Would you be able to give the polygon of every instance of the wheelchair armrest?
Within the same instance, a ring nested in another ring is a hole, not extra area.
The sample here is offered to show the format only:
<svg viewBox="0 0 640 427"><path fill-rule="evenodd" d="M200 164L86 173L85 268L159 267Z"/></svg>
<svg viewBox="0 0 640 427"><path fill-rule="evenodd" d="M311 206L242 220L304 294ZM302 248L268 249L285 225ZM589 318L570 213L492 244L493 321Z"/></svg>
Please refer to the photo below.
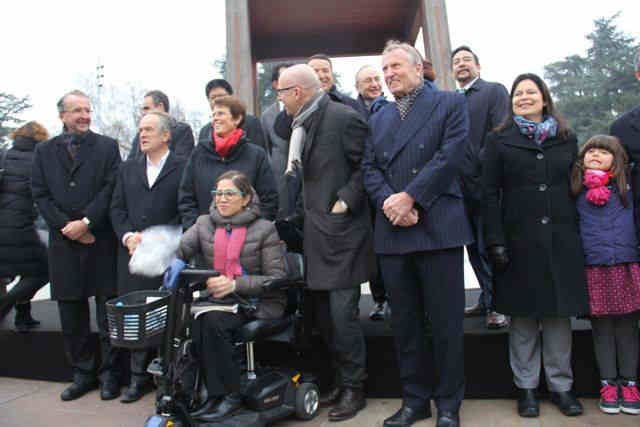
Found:
<svg viewBox="0 0 640 427"><path fill-rule="evenodd" d="M302 279L280 278L281 279L276 279L265 282L262 286L265 291L281 290L294 289L303 289L307 287L306 283Z"/></svg>

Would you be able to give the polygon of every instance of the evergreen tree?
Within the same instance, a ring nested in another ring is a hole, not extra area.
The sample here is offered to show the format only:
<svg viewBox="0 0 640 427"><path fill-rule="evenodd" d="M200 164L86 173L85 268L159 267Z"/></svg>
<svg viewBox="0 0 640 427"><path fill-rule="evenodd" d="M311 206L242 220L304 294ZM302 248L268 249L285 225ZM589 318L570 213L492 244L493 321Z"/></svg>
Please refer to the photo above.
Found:
<svg viewBox="0 0 640 427"><path fill-rule="evenodd" d="M634 59L638 46L633 38L619 31L614 22L618 14L608 18L599 18L594 21L595 29L585 37L590 41L586 56L572 55L562 60L545 66L545 75L558 108L566 117L571 127L577 133L579 144L583 143L594 134L607 134L610 125L617 116L640 104L640 86L635 78Z"/></svg>

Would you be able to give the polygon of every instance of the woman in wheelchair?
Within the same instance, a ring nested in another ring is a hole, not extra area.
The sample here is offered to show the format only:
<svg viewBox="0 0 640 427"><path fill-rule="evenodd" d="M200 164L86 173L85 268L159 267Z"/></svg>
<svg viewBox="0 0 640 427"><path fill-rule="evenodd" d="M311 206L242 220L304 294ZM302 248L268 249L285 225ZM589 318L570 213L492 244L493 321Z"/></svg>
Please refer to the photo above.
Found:
<svg viewBox="0 0 640 427"><path fill-rule="evenodd" d="M179 257L185 261L195 257L206 260L207 268L212 266L221 275L208 278L206 285L213 301L236 294L244 300L250 299L256 310L239 309L237 314L220 311L211 311L197 316L192 325L192 334L208 394L208 401L191 416L205 422L211 422L225 417L240 409L242 403L240 393L240 362L234 355L234 332L246 323L254 319L274 319L283 316L287 296L281 291L264 292L261 285L267 281L285 277L285 249L272 222L260 218L257 198L246 176L236 171L228 171L220 176L217 180L209 215L201 215L192 227L188 229L181 239Z"/></svg>

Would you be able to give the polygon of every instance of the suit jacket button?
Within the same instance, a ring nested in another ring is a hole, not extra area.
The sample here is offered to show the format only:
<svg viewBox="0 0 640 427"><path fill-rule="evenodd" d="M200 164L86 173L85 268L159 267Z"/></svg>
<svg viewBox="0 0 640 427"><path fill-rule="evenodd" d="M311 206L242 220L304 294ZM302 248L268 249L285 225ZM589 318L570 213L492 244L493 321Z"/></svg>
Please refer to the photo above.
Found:
<svg viewBox="0 0 640 427"><path fill-rule="evenodd" d="M547 190L547 185L545 184L540 184L539 187L539 191L543 192Z"/></svg>
<svg viewBox="0 0 640 427"><path fill-rule="evenodd" d="M417 174L418 170L415 168L414 167L411 171L413 175Z"/></svg>
<svg viewBox="0 0 640 427"><path fill-rule="evenodd" d="M71 181L69 184L70 187L75 187L76 185L75 181Z"/></svg>
<svg viewBox="0 0 640 427"><path fill-rule="evenodd" d="M390 171L388 174L389 178L392 178L393 176L393 175Z"/></svg>
<svg viewBox="0 0 640 427"><path fill-rule="evenodd" d="M536 156L537 159L540 160L544 159L544 154L542 153L538 153Z"/></svg>
<svg viewBox="0 0 640 427"><path fill-rule="evenodd" d="M540 222L544 225L545 225L549 224L550 220L550 218L546 216L545 216L543 217L542 217Z"/></svg>
<svg viewBox="0 0 640 427"><path fill-rule="evenodd" d="M383 152L383 156L386 157L388 157L388 152Z"/></svg>
<svg viewBox="0 0 640 427"><path fill-rule="evenodd" d="M419 144L419 149L424 149L424 144Z"/></svg>

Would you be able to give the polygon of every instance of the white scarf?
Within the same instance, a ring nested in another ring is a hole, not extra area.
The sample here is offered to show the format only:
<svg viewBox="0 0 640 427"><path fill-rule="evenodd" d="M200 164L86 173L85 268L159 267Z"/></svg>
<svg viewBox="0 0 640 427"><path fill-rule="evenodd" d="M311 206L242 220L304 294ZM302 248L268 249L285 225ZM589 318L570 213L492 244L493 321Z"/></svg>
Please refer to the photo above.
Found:
<svg viewBox="0 0 640 427"><path fill-rule="evenodd" d="M296 166L300 164L302 152L306 136L306 131L303 125L307 118L311 116L319 108L319 104L324 94L320 89L300 110L294 118L292 122L292 133L290 139L287 166L285 174L292 174Z"/></svg>

